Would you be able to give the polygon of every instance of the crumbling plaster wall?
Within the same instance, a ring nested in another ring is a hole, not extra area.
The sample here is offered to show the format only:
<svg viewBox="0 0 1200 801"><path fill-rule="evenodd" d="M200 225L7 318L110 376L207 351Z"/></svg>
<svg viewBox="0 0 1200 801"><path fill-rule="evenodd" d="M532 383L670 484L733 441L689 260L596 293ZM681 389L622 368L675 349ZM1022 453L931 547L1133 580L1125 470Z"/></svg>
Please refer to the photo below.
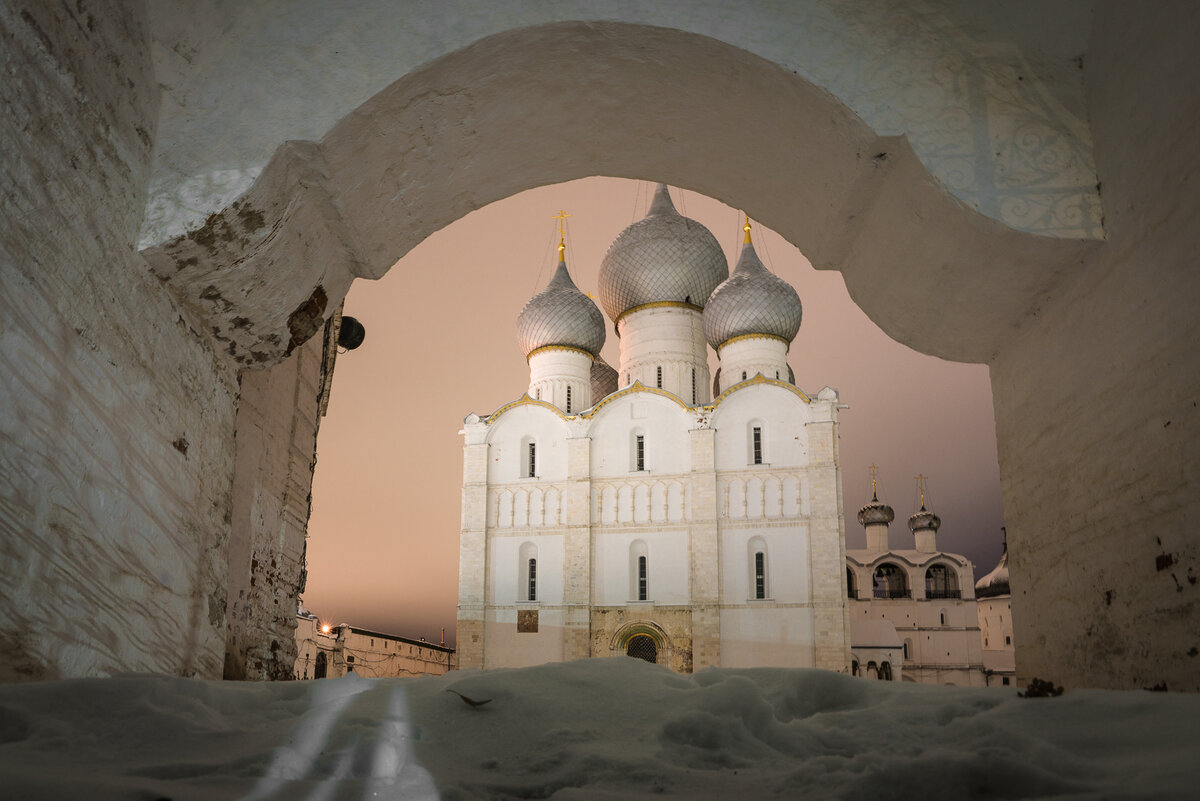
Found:
<svg viewBox="0 0 1200 801"><path fill-rule="evenodd" d="M288 679L294 676L297 643L294 634L298 593L303 591L306 577L305 553L318 427L330 390L340 318L337 313L325 326L324 335L312 338L281 363L268 369L243 371L239 377L240 392L236 423L236 463L232 502L233 518L228 555L228 624L223 675L228 679Z"/></svg>
<svg viewBox="0 0 1200 801"><path fill-rule="evenodd" d="M1101 2L1097 8L1085 71L1109 240L1074 275L1038 300L1035 316L993 363L991 369L1009 546L1018 684L1035 676L1072 686L1135 688L1165 684L1169 690L1200 691L1200 485L1200 271L1196 264L1200 246L1200 67L1195 48L1200 39L1200 13L1192 4Z"/></svg>
<svg viewBox="0 0 1200 801"><path fill-rule="evenodd" d="M104 1L73 4L22 2L0 5L0 56L3 60L0 199L0 521L0 679L46 678L144 670L184 675L219 676L225 644L225 546L229 532L236 386L232 365L218 358L133 247L142 217L158 108L158 91L146 47L145 18L135 5Z"/></svg>

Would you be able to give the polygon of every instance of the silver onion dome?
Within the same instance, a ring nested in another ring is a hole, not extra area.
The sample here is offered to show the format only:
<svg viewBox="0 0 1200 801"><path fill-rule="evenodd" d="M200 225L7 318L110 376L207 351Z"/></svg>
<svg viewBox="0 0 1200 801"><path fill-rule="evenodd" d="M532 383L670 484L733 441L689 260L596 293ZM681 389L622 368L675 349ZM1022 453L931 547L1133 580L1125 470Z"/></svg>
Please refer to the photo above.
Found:
<svg viewBox="0 0 1200 801"><path fill-rule="evenodd" d="M712 348L718 348L735 337L754 334L776 336L790 343L797 333L801 324L802 306L796 291L790 284L774 275L763 265L747 235L738 263L729 278L714 290L703 312L704 335Z"/></svg>
<svg viewBox="0 0 1200 801"><path fill-rule="evenodd" d="M593 301L577 288L568 273L564 259L560 256L558 266L548 285L526 303L517 320L518 341L526 358L533 350L548 346L562 346L580 349L597 356L605 341L605 327L603 317Z"/></svg>
<svg viewBox="0 0 1200 801"><path fill-rule="evenodd" d="M615 322L624 313L641 305L666 301L681 302L702 308L715 287L728 276L728 264L720 246L711 232L701 224L678 213L671 201L666 185L659 184L646 217L628 227L615 239L602 261L599 277L599 298L606 315Z"/></svg>
<svg viewBox="0 0 1200 801"><path fill-rule="evenodd" d="M857 515L857 519L860 525L865 526L875 524L890 524L895 518L894 510L890 506L878 501L877 497L873 497L872 502L861 508Z"/></svg>
<svg viewBox="0 0 1200 801"><path fill-rule="evenodd" d="M604 398L616 391L618 387L618 372L604 361L602 357L596 356L592 364L590 376L592 405L594 405Z"/></svg>
<svg viewBox="0 0 1200 801"><path fill-rule="evenodd" d="M910 531L915 532L919 530L931 530L935 531L940 527L941 521L937 515L927 510L922 506L920 510L909 518L908 525Z"/></svg>
<svg viewBox="0 0 1200 801"><path fill-rule="evenodd" d="M998 564L991 572L976 582L975 589L976 597L980 599L1002 595L1011 594L1009 581L1008 558L1006 547Z"/></svg>

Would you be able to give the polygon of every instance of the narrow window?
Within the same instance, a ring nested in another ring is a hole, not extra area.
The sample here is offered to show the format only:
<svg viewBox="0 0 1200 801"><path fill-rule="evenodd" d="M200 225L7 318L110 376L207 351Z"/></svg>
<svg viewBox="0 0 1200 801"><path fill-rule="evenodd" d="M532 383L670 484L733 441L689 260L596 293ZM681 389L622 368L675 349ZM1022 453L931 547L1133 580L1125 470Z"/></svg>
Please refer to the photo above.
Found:
<svg viewBox="0 0 1200 801"><path fill-rule="evenodd" d="M780 379L780 371L776 370L775 373L775 379L778 380Z"/></svg>
<svg viewBox="0 0 1200 801"><path fill-rule="evenodd" d="M569 413L571 412L572 397L572 389L569 385L566 390L566 412Z"/></svg>
<svg viewBox="0 0 1200 801"><path fill-rule="evenodd" d="M742 371L741 376L741 380L743 381L747 380L747 373L746 371Z"/></svg>
<svg viewBox="0 0 1200 801"><path fill-rule="evenodd" d="M940 616L940 624L944 626L945 624L946 626L946 613L941 611Z"/></svg>
<svg viewBox="0 0 1200 801"><path fill-rule="evenodd" d="M656 368L656 384L657 388L661 389L663 385L662 369L661 365Z"/></svg>
<svg viewBox="0 0 1200 801"><path fill-rule="evenodd" d="M760 551L755 553L755 599L766 599L765 584L765 554Z"/></svg>
<svg viewBox="0 0 1200 801"><path fill-rule="evenodd" d="M528 445L528 469L527 476L532 478L536 476L536 443L531 441Z"/></svg>
<svg viewBox="0 0 1200 801"><path fill-rule="evenodd" d="M908 640L905 640L902 647L903 649L903 659L910 659L910 654L909 650L910 648L910 644Z"/></svg>
<svg viewBox="0 0 1200 801"><path fill-rule="evenodd" d="M762 454L762 428L757 426L752 428L753 452L753 464L759 465L763 463Z"/></svg>
<svg viewBox="0 0 1200 801"><path fill-rule="evenodd" d="M536 581L537 583L536 568L536 558L530 558L528 561L528 591L527 600L536 602L537 598Z"/></svg>
<svg viewBox="0 0 1200 801"><path fill-rule="evenodd" d="M644 435L636 435L636 471L644 471L645 467L645 450Z"/></svg>
<svg viewBox="0 0 1200 801"><path fill-rule="evenodd" d="M697 402L696 383L696 372L695 368L692 368L691 373L691 386L692 402L694 406Z"/></svg>
<svg viewBox="0 0 1200 801"><path fill-rule="evenodd" d="M1011 645L1011 636L1009 636L1005 635L1005 645Z"/></svg>
<svg viewBox="0 0 1200 801"><path fill-rule="evenodd" d="M541 388L539 387L536 391L536 398L537 400L541 400L542 394Z"/></svg>
<svg viewBox="0 0 1200 801"><path fill-rule="evenodd" d="M647 556L638 556L638 601L644 601L648 599L647 576Z"/></svg>

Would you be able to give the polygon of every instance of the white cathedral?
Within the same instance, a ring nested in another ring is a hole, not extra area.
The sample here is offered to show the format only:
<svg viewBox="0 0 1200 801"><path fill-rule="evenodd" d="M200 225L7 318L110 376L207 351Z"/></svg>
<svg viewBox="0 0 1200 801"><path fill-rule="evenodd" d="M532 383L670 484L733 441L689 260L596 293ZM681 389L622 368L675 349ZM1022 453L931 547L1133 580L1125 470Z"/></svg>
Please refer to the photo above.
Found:
<svg viewBox="0 0 1200 801"><path fill-rule="evenodd" d="M571 280L560 240L558 268L546 288L528 302L517 320L518 337L531 369L528 393L486 416L468 415L464 425L464 465L457 644L460 667L514 667L587 657L634 655L686 673L707 666L819 667L849 672L851 655L835 391L826 388L812 396L798 389L785 357L801 323L801 303L793 287L766 270L754 251L747 222L745 242L733 274L712 232L676 211L665 185L659 185L647 216L620 233L602 261L599 299L621 342L617 371L599 359L607 328L600 310ZM707 346L714 348L720 362L715 381L710 381Z"/></svg>

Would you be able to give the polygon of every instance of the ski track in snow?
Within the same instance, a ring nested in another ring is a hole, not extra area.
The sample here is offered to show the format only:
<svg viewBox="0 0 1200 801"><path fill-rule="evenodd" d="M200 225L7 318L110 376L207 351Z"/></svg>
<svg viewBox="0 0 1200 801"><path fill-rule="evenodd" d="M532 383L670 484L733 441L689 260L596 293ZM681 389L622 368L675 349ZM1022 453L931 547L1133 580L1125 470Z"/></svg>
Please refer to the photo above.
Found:
<svg viewBox="0 0 1200 801"><path fill-rule="evenodd" d="M1200 795L1200 696L1143 692L1074 691L1053 699L1018 699L1014 689L968 689L870 681L812 669L707 670L685 677L637 660L620 658L402 680L346 678L308 682L240 683L139 676L0 686L0 797L7 799L288 800L381 799L602 799L657 798L718 799L1196 799ZM489 703L474 709L446 688Z"/></svg>

